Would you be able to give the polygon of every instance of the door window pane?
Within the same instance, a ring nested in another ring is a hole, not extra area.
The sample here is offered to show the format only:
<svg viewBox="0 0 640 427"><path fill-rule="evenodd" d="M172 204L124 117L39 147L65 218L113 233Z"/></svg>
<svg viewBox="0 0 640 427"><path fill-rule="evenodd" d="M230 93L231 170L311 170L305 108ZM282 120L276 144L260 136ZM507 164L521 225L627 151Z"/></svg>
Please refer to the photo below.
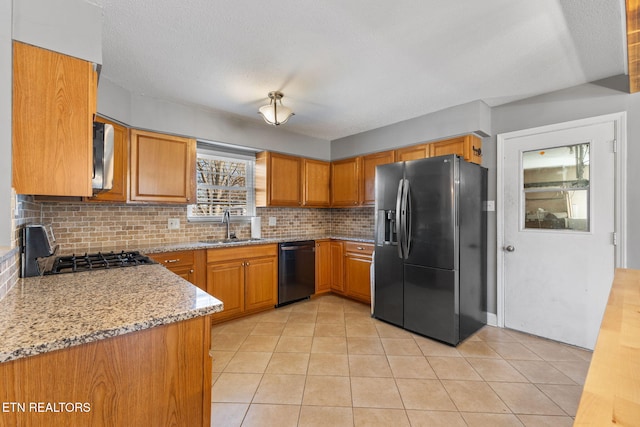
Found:
<svg viewBox="0 0 640 427"><path fill-rule="evenodd" d="M573 145L523 152L522 156L523 174L524 220L524 229L555 229L583 231L590 231L589 220L590 186L589 175L589 143L582 143Z"/></svg>

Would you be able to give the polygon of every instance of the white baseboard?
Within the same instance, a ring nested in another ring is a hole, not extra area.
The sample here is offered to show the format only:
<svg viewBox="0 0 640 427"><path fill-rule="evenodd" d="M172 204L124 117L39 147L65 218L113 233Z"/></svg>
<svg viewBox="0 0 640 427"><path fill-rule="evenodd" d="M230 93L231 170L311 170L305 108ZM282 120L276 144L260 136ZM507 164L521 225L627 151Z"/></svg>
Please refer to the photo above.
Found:
<svg viewBox="0 0 640 427"><path fill-rule="evenodd" d="M487 312L487 325L493 326L497 326L497 316L495 313L491 313Z"/></svg>

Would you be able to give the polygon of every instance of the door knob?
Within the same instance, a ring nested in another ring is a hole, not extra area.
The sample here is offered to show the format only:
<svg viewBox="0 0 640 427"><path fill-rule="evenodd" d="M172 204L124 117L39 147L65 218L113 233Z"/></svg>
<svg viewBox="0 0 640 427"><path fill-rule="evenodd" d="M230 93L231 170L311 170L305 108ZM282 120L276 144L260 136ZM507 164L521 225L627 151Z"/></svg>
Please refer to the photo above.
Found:
<svg viewBox="0 0 640 427"><path fill-rule="evenodd" d="M515 247L511 245L509 245L504 248L507 252L513 252L515 251Z"/></svg>

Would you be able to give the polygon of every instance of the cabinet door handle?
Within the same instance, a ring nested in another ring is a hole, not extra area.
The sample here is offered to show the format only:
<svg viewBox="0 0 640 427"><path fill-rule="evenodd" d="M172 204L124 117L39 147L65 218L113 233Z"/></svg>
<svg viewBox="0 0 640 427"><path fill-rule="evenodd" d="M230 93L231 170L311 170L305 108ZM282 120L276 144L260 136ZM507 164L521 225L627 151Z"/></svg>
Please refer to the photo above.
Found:
<svg viewBox="0 0 640 427"><path fill-rule="evenodd" d="M249 262L246 262L246 266L249 266Z"/></svg>
<svg viewBox="0 0 640 427"><path fill-rule="evenodd" d="M189 272L191 273L194 273L194 270L192 269L191 268Z"/></svg>
<svg viewBox="0 0 640 427"><path fill-rule="evenodd" d="M163 262L168 263L175 263L180 261L180 259L172 259L170 260L166 260Z"/></svg>

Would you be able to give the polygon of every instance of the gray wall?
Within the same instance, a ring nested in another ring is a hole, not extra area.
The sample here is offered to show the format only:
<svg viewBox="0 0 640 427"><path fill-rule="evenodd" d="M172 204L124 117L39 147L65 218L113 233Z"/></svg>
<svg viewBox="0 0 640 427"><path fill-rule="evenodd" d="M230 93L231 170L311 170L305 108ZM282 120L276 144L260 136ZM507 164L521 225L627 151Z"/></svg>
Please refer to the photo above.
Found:
<svg viewBox="0 0 640 427"><path fill-rule="evenodd" d="M102 8L82 0L15 0L14 4L13 17L13 39L99 64L102 64Z"/></svg>
<svg viewBox="0 0 640 427"><path fill-rule="evenodd" d="M12 39L38 46L97 63L102 63L101 23L102 19L102 8L82 0L0 0L0 246L9 246L13 239L11 227L12 222L11 201L11 128L12 82Z"/></svg>
<svg viewBox="0 0 640 427"><path fill-rule="evenodd" d="M632 268L640 268L640 223L634 219L640 217L640 195L637 185L640 181L640 169L632 166L640 160L640 120L640 93L631 95L627 93L595 84L586 84L492 108L492 124L493 136L485 139L483 145L483 165L489 168L489 190L488 199L496 200L497 135L503 133L608 114L627 111L627 230L625 238L627 253L627 267ZM495 314L497 305L496 296L496 212L489 214L488 235L488 260L489 264L488 277L489 288L488 293L488 310Z"/></svg>
<svg viewBox="0 0 640 427"><path fill-rule="evenodd" d="M301 156L325 160L330 160L330 142L290 132L284 127L267 126L256 114L256 121L243 119L230 114L133 94L104 78L100 78L98 92L98 114L115 119L133 127L199 138L214 141L251 147L259 149L283 152Z"/></svg>
<svg viewBox="0 0 640 427"><path fill-rule="evenodd" d="M640 217L640 191L638 185L640 181L640 170L637 166L640 159L640 93L630 94L596 84L585 84L498 107L492 109L492 123L494 135L501 133L613 113L627 111L627 231L626 235L627 267L636 269L640 268L640 222L636 219ZM495 135L489 144L483 147L486 156L495 160L496 154ZM493 199L496 189L494 184L490 189ZM491 172L495 181L495 164Z"/></svg>
<svg viewBox="0 0 640 427"><path fill-rule="evenodd" d="M346 158L358 155L402 147L449 137L473 133L483 136L491 134L491 110L483 101L475 101L469 103L453 107L365 132L332 141L331 146L331 160Z"/></svg>
<svg viewBox="0 0 640 427"><path fill-rule="evenodd" d="M0 0L0 246L9 246L12 240L11 219L11 184L12 180L11 169L11 141L12 85L12 47L11 34L12 0Z"/></svg>
<svg viewBox="0 0 640 427"><path fill-rule="evenodd" d="M586 84L492 108L480 108L474 103L452 108L338 140L332 141L332 159L341 158L398 147L478 130L492 136L483 138L483 166L489 169L488 200L496 200L496 134L623 111L627 111L627 231L626 235L627 263L628 268L640 268L640 221L635 220L640 217L640 191L637 185L640 181L640 168L633 166L640 161L640 109L640 93L632 95L621 91L596 84ZM496 212L488 212L488 311L496 314Z"/></svg>

